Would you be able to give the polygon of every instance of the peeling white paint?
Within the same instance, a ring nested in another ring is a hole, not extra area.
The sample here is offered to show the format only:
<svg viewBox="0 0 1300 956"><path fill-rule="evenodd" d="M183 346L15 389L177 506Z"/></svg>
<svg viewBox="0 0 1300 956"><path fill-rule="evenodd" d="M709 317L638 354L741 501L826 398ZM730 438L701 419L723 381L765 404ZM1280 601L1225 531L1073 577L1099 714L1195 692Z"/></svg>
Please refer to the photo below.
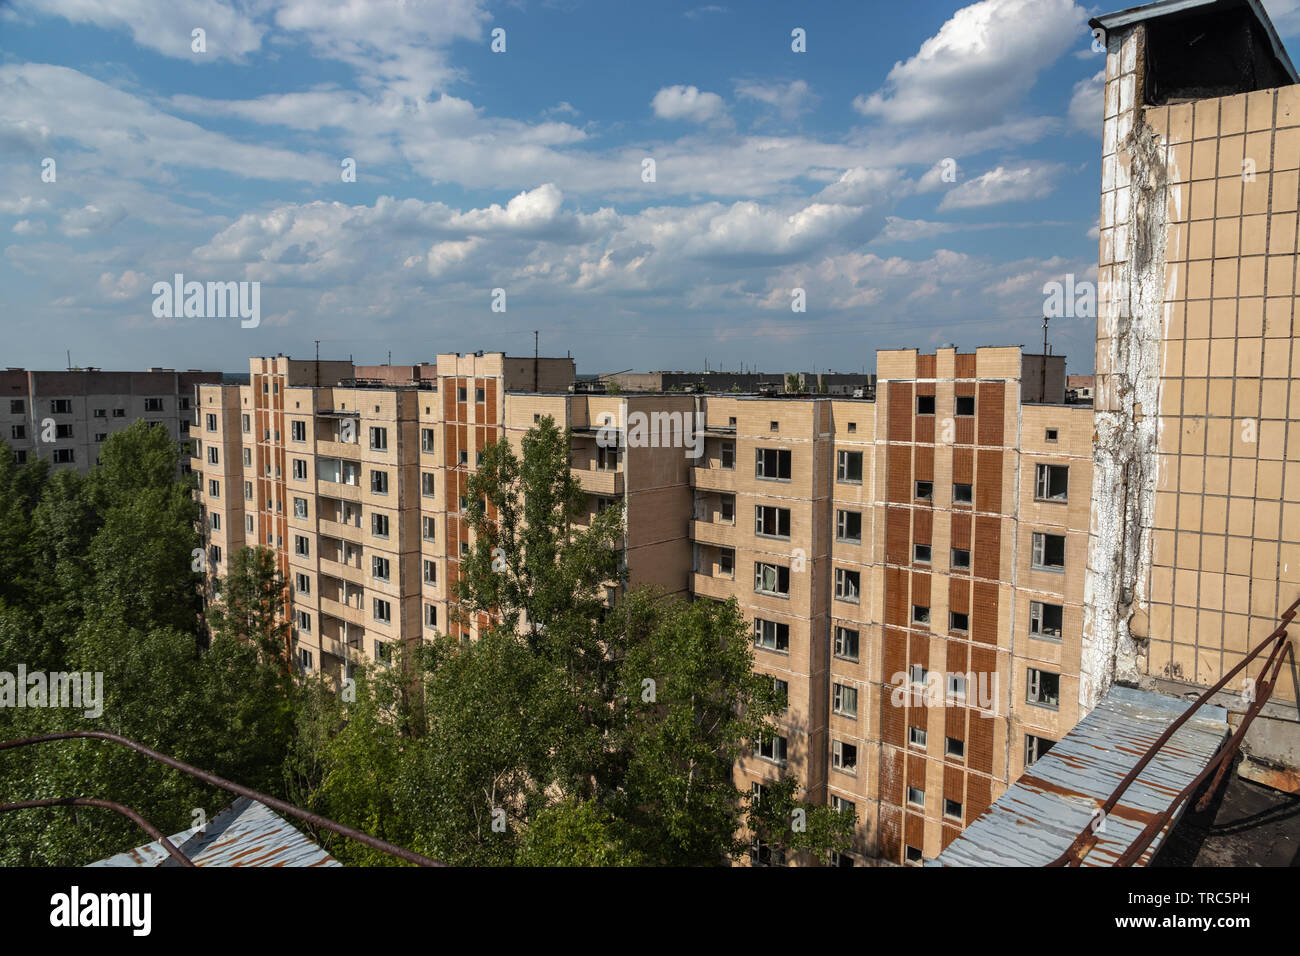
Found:
<svg viewBox="0 0 1300 956"><path fill-rule="evenodd" d="M1098 356L1098 372L1107 371L1106 386L1099 390L1095 419L1093 494L1088 569L1085 583L1083 641L1080 670L1080 708L1091 711L1113 682L1136 683L1140 677L1144 640L1130 633L1131 616L1145 604L1144 581L1149 559L1159 434L1161 344L1165 313L1168 174L1162 141L1142 121L1140 106L1118 118L1116 168L1128 165L1130 187L1117 193L1115 209L1115 276L1099 306L1099 337L1108 341L1108 351ZM1125 74L1134 67L1140 38L1133 32L1110 40L1119 47Z"/></svg>

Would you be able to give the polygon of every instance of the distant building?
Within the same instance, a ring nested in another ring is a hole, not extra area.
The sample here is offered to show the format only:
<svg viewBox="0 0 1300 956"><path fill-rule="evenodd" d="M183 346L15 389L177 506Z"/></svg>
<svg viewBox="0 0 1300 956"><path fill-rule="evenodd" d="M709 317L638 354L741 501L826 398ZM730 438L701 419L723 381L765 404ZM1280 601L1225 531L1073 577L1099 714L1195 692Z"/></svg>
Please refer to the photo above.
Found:
<svg viewBox="0 0 1300 956"><path fill-rule="evenodd" d="M1066 402L1072 404L1091 404L1093 400L1094 376L1088 375L1073 375L1067 376L1066 385Z"/></svg>
<svg viewBox="0 0 1300 956"><path fill-rule="evenodd" d="M627 372L579 380L576 391L606 391L611 384L621 391L648 392L679 392L755 394L783 394L791 384L796 384L797 393L813 393L864 398L873 398L876 375L866 373L822 373L808 372L780 373L734 372L713 370L700 372L673 371ZM585 380L595 380L600 387L583 386Z"/></svg>
<svg viewBox="0 0 1300 956"><path fill-rule="evenodd" d="M17 462L24 463L31 457L45 458L57 467L69 467L85 473L97 462L100 448L110 435L141 419L163 429L178 442L188 442L195 386L223 381L221 372L154 368L144 371L107 371L91 368L56 371L30 371L18 367L0 371L0 437L8 442ZM181 471L189 471L188 456L183 455Z"/></svg>

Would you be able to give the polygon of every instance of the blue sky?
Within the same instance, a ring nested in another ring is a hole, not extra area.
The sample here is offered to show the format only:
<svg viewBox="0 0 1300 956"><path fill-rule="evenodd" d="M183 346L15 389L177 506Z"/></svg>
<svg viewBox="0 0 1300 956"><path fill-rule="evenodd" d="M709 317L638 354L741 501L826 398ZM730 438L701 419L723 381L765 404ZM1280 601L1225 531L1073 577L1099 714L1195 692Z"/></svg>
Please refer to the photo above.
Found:
<svg viewBox="0 0 1300 956"><path fill-rule="evenodd" d="M248 355L320 353L365 362L431 360L437 351L487 349L529 354L538 328L544 355L572 351L582 371L658 368L872 369L877 348L1040 343L1044 282L1070 275L1095 279L1102 54L1092 52L1086 18L1105 10L1062 0L863 2L640 3L585 0L491 3L474 0L98 0L17 0L0 9L0 223L4 366L62 367L68 348L76 365L246 369ZM152 285L181 272L188 280L261 282L261 324L251 329L230 318L155 318ZM1051 338L1076 372L1092 370L1092 324L1062 319ZM1265 0L1281 35L1294 46L1300 0ZM793 29L806 31L806 53L791 50ZM791 311L793 289L805 290L806 312ZM344 158L356 160L356 182L341 179ZM57 180L41 181L44 159L55 159ZM506 290L506 312L491 310L495 288ZM193 29L205 30L206 51L192 50ZM505 30L505 52L490 49L495 29ZM655 159L654 182L642 179L645 158Z"/></svg>

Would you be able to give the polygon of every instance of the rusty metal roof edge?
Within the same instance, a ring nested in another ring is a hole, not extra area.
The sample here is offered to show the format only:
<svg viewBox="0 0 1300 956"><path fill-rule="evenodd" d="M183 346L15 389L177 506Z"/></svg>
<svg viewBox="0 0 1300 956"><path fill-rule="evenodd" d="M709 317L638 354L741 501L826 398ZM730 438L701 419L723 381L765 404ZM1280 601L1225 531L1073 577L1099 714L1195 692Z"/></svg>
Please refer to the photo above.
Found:
<svg viewBox="0 0 1300 956"><path fill-rule="evenodd" d="M342 865L288 821L260 802L241 795L202 827L184 830L168 838L197 866L317 866L334 867ZM163 854L155 841L89 864L93 867L117 867L121 866L162 867L179 865Z"/></svg>
<svg viewBox="0 0 1300 956"><path fill-rule="evenodd" d="M934 859L925 862L931 866L1032 866L1052 861L1081 828L1088 826L1108 794L1134 763L1141 751L1192 704L1185 700L1115 685L1103 700ZM1111 865L1152 817L1166 809L1170 800L1199 772L1228 735L1227 710L1207 704L1184 724L1152 763L1146 767L1108 818L1086 865ZM1141 859L1144 864L1155 853L1170 827L1166 828Z"/></svg>

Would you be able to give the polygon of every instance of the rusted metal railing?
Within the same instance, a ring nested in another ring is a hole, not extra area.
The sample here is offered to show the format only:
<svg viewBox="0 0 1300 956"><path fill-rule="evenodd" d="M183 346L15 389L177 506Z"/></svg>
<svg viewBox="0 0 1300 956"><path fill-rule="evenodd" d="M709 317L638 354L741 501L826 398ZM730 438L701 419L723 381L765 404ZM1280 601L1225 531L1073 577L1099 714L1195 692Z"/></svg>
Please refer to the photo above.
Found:
<svg viewBox="0 0 1300 956"><path fill-rule="evenodd" d="M104 740L130 748L156 761L185 773L210 785L259 802L273 809L317 827L333 832L415 865L437 867L445 864L311 812L279 799L233 782L183 762L123 736L103 731L67 731L10 741L0 742L0 751L35 744L60 740L84 738ZM132 810L118 804L90 798L55 798L48 800L0 806L0 812L41 806L78 805L107 807L124 813L164 846L173 857L180 855L160 832Z"/></svg>
<svg viewBox="0 0 1300 956"><path fill-rule="evenodd" d="M48 798L0 805L0 813L26 809L60 806L81 806L111 809L130 819L161 845L166 852L181 866L194 868L195 864L182 854L174 844L159 830L131 808L119 803L98 798L69 797L65 798Z"/></svg>
<svg viewBox="0 0 1300 956"><path fill-rule="evenodd" d="M1204 809L1222 781L1250 725L1272 695L1282 665L1288 657L1294 662L1295 656L1288 638L1287 627L1300 611L1300 597L1281 615L1278 627L1213 686L1206 691L1156 739L1100 808L1102 820L1112 811L1124 793L1172 736L1193 714L1266 649L1270 651L1261 671L1261 679L1236 731L1196 777L1176 796L1165 810L1150 821L1135 840L1116 861L1115 866L1130 866L1137 862L1159 833L1169 824L1177 810L1211 774L1215 774L1212 784L1197 804L1197 809ZM1046 865L1050 867L1079 866L1097 842L1096 832L1091 824L1081 831L1062 855Z"/></svg>

